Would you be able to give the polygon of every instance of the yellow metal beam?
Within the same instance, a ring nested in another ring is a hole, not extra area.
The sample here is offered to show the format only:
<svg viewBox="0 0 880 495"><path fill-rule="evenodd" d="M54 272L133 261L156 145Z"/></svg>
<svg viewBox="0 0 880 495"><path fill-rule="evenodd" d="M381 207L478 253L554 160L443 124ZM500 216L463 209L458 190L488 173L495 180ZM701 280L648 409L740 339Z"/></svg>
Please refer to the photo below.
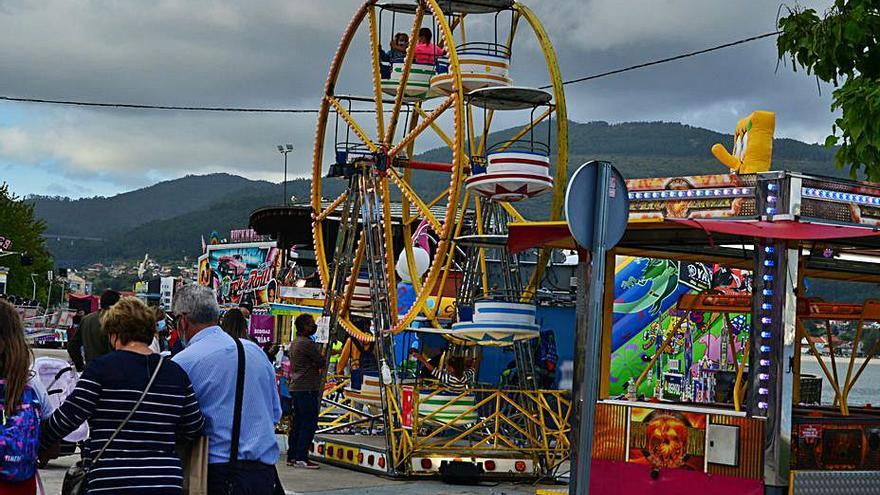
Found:
<svg viewBox="0 0 880 495"><path fill-rule="evenodd" d="M384 141L384 121L383 94L381 86L380 56L379 52L380 48L380 44L375 5L369 9L369 20L372 68L373 83L374 89L374 99L376 111L377 139L380 143Z"/></svg>
<svg viewBox="0 0 880 495"><path fill-rule="evenodd" d="M405 90L412 66L416 44L414 40L418 40L418 32L421 26L424 13L423 4L420 2L417 6L409 39L410 41L407 50L400 80L395 97L395 101L390 120L389 120L385 142L386 147L390 147L394 137L399 118L404 96Z"/></svg>
<svg viewBox="0 0 880 495"><path fill-rule="evenodd" d="M437 107L429 114L414 128L396 145L388 152L389 158L393 158L403 149L407 147L414 142L417 137L452 105L453 105L456 99L456 94L454 93L448 97Z"/></svg>
<svg viewBox="0 0 880 495"><path fill-rule="evenodd" d="M343 191L327 208L320 212L320 214L315 217L314 220L319 222L325 219L336 210L343 201L347 198L348 194L346 191Z"/></svg>
<svg viewBox="0 0 880 495"><path fill-rule="evenodd" d="M440 232L443 230L442 226L430 210L408 183L404 181L397 171L392 168L388 168L388 176L401 192L409 201L416 205L421 214L421 217L426 219L431 225L435 232Z"/></svg>
<svg viewBox="0 0 880 495"><path fill-rule="evenodd" d="M336 111L365 145L374 153L378 153L380 148L373 142L360 125L348 111L343 107L338 99L331 96L326 96L327 99Z"/></svg>

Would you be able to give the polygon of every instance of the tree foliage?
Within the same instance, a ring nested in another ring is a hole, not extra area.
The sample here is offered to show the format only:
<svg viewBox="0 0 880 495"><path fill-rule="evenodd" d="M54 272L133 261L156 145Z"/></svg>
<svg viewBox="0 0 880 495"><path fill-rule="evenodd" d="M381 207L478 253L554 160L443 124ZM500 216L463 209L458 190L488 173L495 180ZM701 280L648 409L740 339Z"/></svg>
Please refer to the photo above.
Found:
<svg viewBox="0 0 880 495"><path fill-rule="evenodd" d="M46 227L44 221L35 217L33 206L10 192L7 184L3 183L0 187L0 235L12 241L11 251L25 253L32 259L32 265L23 265L21 255L10 255L0 258L0 265L10 268L7 290L8 293L30 298L33 291L32 273L36 275L37 289L37 300L44 300L47 288L47 272L53 268L53 262L47 250L43 236Z"/></svg>
<svg viewBox="0 0 880 495"><path fill-rule="evenodd" d="M834 164L841 168L848 167L853 178L861 171L871 180L880 180L880 52L877 35L880 31L880 3L876 0L835 0L834 4L822 17L813 9L794 8L788 10L788 15L778 21L782 32L777 41L779 59L791 59L795 71L800 66L820 80L833 84L836 88L833 93L832 110L841 112L824 144L829 147L839 145Z"/></svg>

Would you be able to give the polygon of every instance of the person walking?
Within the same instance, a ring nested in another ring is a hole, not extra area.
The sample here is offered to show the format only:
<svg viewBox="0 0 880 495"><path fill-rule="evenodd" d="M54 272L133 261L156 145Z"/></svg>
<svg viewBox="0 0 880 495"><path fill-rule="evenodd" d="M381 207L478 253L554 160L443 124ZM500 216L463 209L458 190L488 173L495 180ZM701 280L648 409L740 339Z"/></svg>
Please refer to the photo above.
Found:
<svg viewBox="0 0 880 495"><path fill-rule="evenodd" d="M120 293L108 289L103 292L100 298L100 311L86 315L82 319L78 331L73 334L68 344L67 352L76 369L81 372L91 360L112 351L107 335L102 331L101 320L104 313L120 300Z"/></svg>
<svg viewBox="0 0 880 495"><path fill-rule="evenodd" d="M318 469L320 465L308 459L308 449L313 439L317 427L321 398L323 370L326 364L319 345L309 338L317 332L317 324L309 313L303 313L295 319L296 338L291 342L288 352L291 369L291 377L289 386L293 407L293 417L288 441L287 464L296 468Z"/></svg>
<svg viewBox="0 0 880 495"><path fill-rule="evenodd" d="M0 459L0 493L7 495L34 495L38 489L36 477L40 420L48 418L53 412L46 391L38 377L31 374L32 352L25 339L23 324L15 307L4 300L0 300L0 408L3 412L3 422L0 426L3 437L7 436L21 440L13 445L6 445L4 449L5 459Z"/></svg>
<svg viewBox="0 0 880 495"><path fill-rule="evenodd" d="M173 308L177 316L176 327L185 348L171 359L180 364L190 377L201 410L207 421L205 431L209 444L208 492L212 494L241 495L269 495L280 489L274 465L280 452L275 437L275 426L281 418L280 400L276 386L274 369L258 345L244 339L234 339L218 325L220 311L213 290L205 286L187 285L175 293ZM242 421L242 404L247 404L247 421Z"/></svg>
<svg viewBox="0 0 880 495"><path fill-rule="evenodd" d="M194 440L202 431L204 420L188 377L181 367L151 350L149 346L155 333L155 314L141 301L128 296L103 312L101 324L115 351L91 359L73 391L45 424L41 437L41 449L51 448L85 421L89 422L91 435L86 452L86 493L141 494L181 494L183 475L180 460L175 450L177 440Z"/></svg>

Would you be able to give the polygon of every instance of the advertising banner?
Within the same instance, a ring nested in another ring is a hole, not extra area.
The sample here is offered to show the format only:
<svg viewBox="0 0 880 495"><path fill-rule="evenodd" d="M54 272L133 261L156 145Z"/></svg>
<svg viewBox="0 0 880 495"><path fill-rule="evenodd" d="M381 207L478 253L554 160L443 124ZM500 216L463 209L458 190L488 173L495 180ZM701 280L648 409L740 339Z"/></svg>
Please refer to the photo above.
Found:
<svg viewBox="0 0 880 495"><path fill-rule="evenodd" d="M253 314L250 318L250 322L249 333L258 343L263 344L272 341L273 333L274 329L275 317L271 315L259 314Z"/></svg>
<svg viewBox="0 0 880 495"><path fill-rule="evenodd" d="M256 306L276 302L278 293L278 285L276 278L282 259L281 253L275 246L275 242L258 242L260 243L220 244L206 246L207 253L199 258L199 285L213 287L221 305L232 307L246 302Z"/></svg>

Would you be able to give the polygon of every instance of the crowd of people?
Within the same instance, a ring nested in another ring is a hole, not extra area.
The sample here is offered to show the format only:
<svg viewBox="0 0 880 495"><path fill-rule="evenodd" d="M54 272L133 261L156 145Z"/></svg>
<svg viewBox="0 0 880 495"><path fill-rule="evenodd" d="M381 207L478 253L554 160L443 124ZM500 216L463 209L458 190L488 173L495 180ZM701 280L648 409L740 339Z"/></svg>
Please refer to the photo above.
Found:
<svg viewBox="0 0 880 495"><path fill-rule="evenodd" d="M36 494L36 465L57 455L57 442L87 420L91 436L82 448L87 493L180 494L185 476L177 447L205 436L208 445L207 488L211 494L284 494L274 465L280 453L274 430L282 415L274 367L265 350L247 338L243 307L227 312L220 327L220 309L211 288L192 285L180 289L173 300L174 317L169 328L165 315L136 299L107 290L101 297L101 310L83 318L68 348L72 363L82 373L74 389L58 409L52 410L44 387L31 370L33 357L18 313L13 305L0 300L0 401L4 417L1 444L16 443L0 463L0 494ZM247 404L247 419L242 421L243 405Z"/></svg>
<svg viewBox="0 0 880 495"><path fill-rule="evenodd" d="M309 459L309 449L317 428L324 382L328 374L349 375L351 389L361 389L365 375L378 375L380 368L376 344L349 337L323 347L313 339L319 326L308 312L294 320L295 333L286 352L289 367L279 388L275 363L281 348L275 343L262 347L252 340L248 331L251 308L245 305L227 310L223 315L211 288L192 284L176 291L172 314L109 290L100 296L100 310L82 317L67 346L71 363L81 374L75 388L57 408L53 408L45 388L32 370L33 354L26 340L21 318L13 305L0 299L0 404L4 418L0 446L5 449L6 460L0 458L0 494L36 494L36 466L57 456L59 441L87 421L92 433L81 448L87 493L180 494L187 475L183 468L180 446L207 440L207 493L230 494L284 494L275 465L281 452L275 434L282 415L282 396L292 416L288 439L287 466L315 470L321 466ZM476 384L475 359L439 352L429 358L413 348L400 371L410 370L413 377L432 379L451 392L463 393ZM352 315L352 321L362 332L370 333L371 320ZM555 346L540 353L555 364ZM247 419L242 421L243 405L247 403Z"/></svg>

